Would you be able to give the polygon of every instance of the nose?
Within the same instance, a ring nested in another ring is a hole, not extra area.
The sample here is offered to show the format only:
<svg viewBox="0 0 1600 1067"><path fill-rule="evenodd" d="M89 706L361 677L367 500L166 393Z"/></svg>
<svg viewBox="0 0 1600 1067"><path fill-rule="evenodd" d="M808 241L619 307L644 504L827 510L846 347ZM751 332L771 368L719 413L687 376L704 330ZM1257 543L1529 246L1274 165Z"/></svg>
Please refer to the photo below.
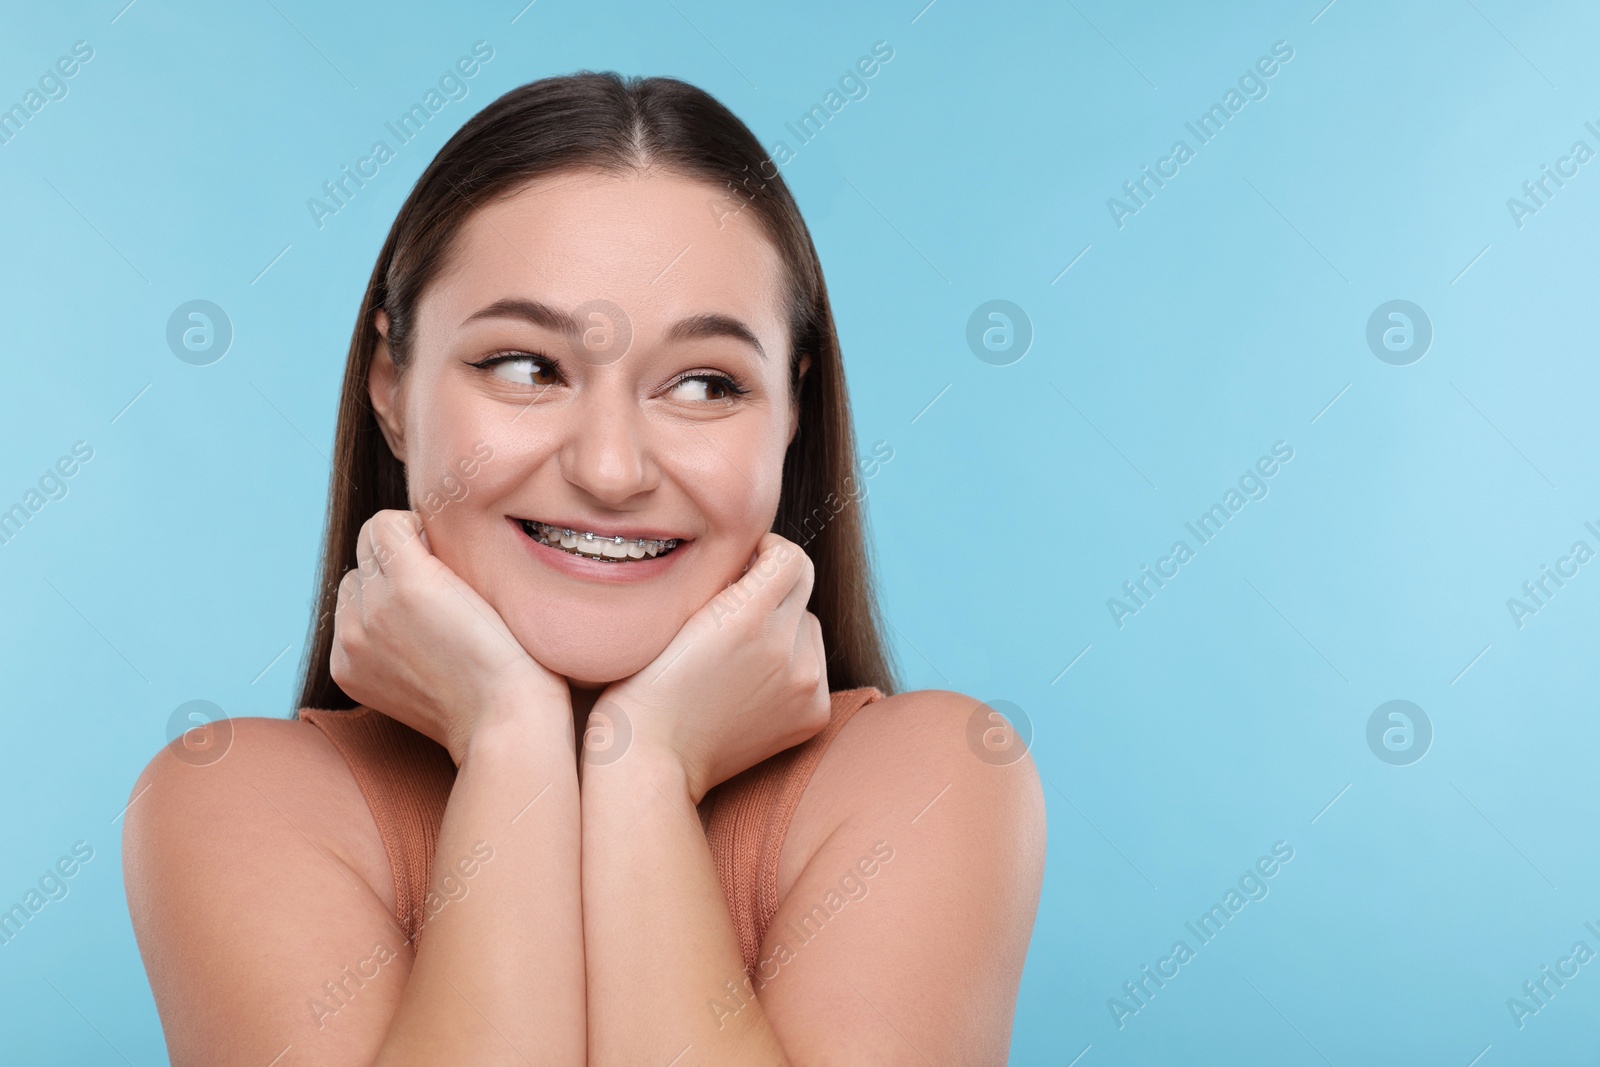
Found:
<svg viewBox="0 0 1600 1067"><path fill-rule="evenodd" d="M611 506L620 505L659 485L659 469L650 448L648 428L636 401L619 390L590 388L574 406L566 440L560 452L560 468L566 480L602 504Z"/></svg>

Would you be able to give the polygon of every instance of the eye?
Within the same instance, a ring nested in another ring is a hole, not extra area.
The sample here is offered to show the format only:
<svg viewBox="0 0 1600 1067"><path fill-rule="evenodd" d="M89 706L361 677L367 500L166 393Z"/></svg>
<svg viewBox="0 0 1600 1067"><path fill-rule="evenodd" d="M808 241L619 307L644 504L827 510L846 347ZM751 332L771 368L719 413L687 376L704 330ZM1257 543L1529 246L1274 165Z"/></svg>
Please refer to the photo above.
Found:
<svg viewBox="0 0 1600 1067"><path fill-rule="evenodd" d="M748 391L729 376L718 374L700 374L683 378L672 386L671 392L676 399L697 403L712 403L728 401L743 395Z"/></svg>
<svg viewBox="0 0 1600 1067"><path fill-rule="evenodd" d="M560 376L553 363L541 355L524 352L502 352L471 364L475 367L486 370L499 379L521 385L536 387L546 387L560 383Z"/></svg>

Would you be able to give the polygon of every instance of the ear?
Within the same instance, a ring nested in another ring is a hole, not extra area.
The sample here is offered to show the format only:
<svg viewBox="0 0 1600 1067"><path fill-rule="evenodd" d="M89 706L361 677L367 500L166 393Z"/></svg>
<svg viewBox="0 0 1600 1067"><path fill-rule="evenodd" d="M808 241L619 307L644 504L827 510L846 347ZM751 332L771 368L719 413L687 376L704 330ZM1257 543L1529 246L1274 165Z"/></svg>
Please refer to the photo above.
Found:
<svg viewBox="0 0 1600 1067"><path fill-rule="evenodd" d="M391 451L398 461L405 463L403 424L403 396L401 388L401 376L393 361L387 338L389 319L385 311L380 309L375 312L374 322L379 336L368 375L369 396L380 428Z"/></svg>
<svg viewBox="0 0 1600 1067"><path fill-rule="evenodd" d="M802 354L790 407L791 424L787 442L791 444L798 430L799 424L799 396L804 378L811 365L811 358L809 354Z"/></svg>

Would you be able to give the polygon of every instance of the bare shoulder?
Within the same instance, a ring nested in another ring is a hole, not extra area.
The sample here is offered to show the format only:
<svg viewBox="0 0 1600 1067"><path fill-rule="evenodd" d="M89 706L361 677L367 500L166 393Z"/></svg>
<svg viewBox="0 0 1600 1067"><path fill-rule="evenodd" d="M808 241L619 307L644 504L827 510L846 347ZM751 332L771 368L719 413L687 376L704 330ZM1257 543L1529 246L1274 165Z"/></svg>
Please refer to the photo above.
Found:
<svg viewBox="0 0 1600 1067"><path fill-rule="evenodd" d="M293 1046L298 1062L369 1062L409 972L410 954L393 916L394 889L375 824L347 764L317 727L298 720L238 718L211 729L214 748L166 746L150 761L134 785L125 814L123 868L130 917L174 1063L269 1062ZM401 981L370 984L355 1007L339 1006L339 1027L322 1025L333 1009L318 999L323 981L376 954Z"/></svg>
<svg viewBox="0 0 1600 1067"><path fill-rule="evenodd" d="M178 864L202 884L240 869L229 858L276 840L301 842L293 854L273 858L280 863L334 863L345 868L393 909L395 890L378 828L347 764L323 732L307 721L242 716L212 728L212 751L165 745L151 759L131 789L124 827L124 852L132 905L136 904L136 874L157 875L156 866ZM211 862L191 862L202 852Z"/></svg>
<svg viewBox="0 0 1600 1067"><path fill-rule="evenodd" d="M989 850L999 849L1006 866L1021 870L1042 869L1045 827L1043 789L1025 740L989 707L974 697L947 690L920 690L883 697L860 708L834 738L817 767L792 820L779 871L780 893L790 887L827 841L837 841L846 826L875 827L885 835L893 828L904 834L945 834L954 848L964 841Z"/></svg>
<svg viewBox="0 0 1600 1067"><path fill-rule="evenodd" d="M800 801L780 858L778 907L763 939L758 974L760 999L792 1062L1006 1063L1016 998L1042 888L1045 853L1045 813L1039 774L1019 738L1003 718L977 699L952 691L930 690L894 695L863 706L832 740Z"/></svg>

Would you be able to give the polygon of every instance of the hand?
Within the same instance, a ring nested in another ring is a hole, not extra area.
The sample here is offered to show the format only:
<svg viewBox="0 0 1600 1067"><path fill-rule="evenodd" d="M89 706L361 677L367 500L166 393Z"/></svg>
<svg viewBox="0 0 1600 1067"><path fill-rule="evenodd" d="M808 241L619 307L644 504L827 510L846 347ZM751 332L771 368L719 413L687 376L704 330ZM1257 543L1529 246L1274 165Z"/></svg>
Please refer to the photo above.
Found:
<svg viewBox="0 0 1600 1067"><path fill-rule="evenodd" d="M353 700L387 714L446 747L458 767L480 722L491 712L512 712L533 706L559 707L570 723L570 691L564 679L538 664L518 643L496 611L429 549L420 517L412 511L383 510L366 520L358 535L358 566L345 574L339 586L330 668L333 679Z"/></svg>
<svg viewBox="0 0 1600 1067"><path fill-rule="evenodd" d="M644 751L669 758L682 768L694 804L718 783L816 734L829 720L830 704L820 620L806 609L814 581L814 565L799 546L774 533L764 534L744 575L696 612L655 660L638 673L604 688L591 714L604 715L619 707L628 724L628 752Z"/></svg>

